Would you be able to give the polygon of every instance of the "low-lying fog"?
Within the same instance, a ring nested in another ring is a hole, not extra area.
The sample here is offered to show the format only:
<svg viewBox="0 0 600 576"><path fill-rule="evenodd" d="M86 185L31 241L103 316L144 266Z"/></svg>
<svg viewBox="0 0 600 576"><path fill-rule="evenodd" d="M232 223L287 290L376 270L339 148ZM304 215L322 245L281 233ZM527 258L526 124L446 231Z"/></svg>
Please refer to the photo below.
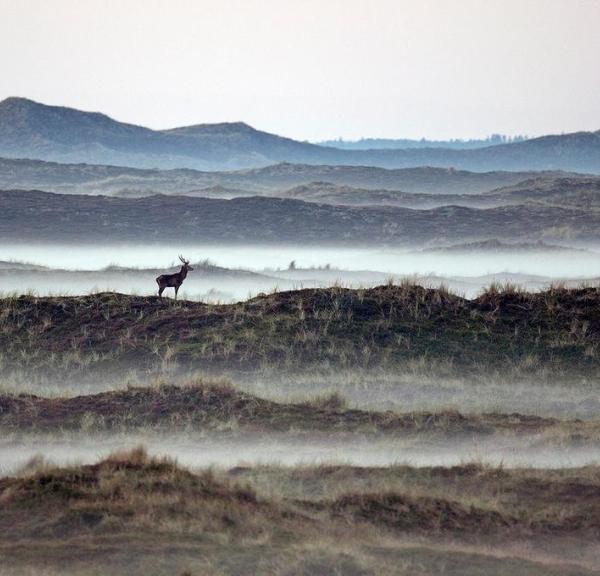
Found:
<svg viewBox="0 0 600 576"><path fill-rule="evenodd" d="M318 437L263 436L239 438L219 438L202 436L150 436L141 434L137 436L78 436L71 439L57 439L34 437L0 441L0 475L9 475L19 471L33 458L41 456L51 463L60 465L93 463L113 452L130 449L143 444L152 455L165 455L175 459L182 465L193 468L216 467L229 468L240 465L276 464L288 466L324 464L345 464L359 466L384 466L398 464L417 466L452 466L472 462L508 467L567 468L600 464L600 456L597 447L539 446L537 437L498 437L442 442L377 439L360 437L337 439Z"/></svg>
<svg viewBox="0 0 600 576"><path fill-rule="evenodd" d="M162 245L126 246L62 246L0 245L0 261L12 260L71 270L97 270L110 265L141 268L166 268L177 263L177 254L182 254L192 262L210 259L214 264L227 268L244 269L258 271L287 268L292 261L300 268L315 268L329 266L345 270L368 270L405 275L415 274L424 275L479 276L500 272L506 272L554 277L575 276L600 276L600 255L596 253L551 250L535 252L446 253L419 252L418 247L414 250L385 248L320 248L289 246L166 246Z"/></svg>
<svg viewBox="0 0 600 576"><path fill-rule="evenodd" d="M406 276L415 277L424 285L437 286L443 282L453 291L472 297L493 281L509 281L533 290L544 288L553 280L592 281L600 276L600 254L584 250L548 250L501 252L423 252L418 250L373 248L316 248L285 246L130 246L62 246L0 245L0 262L24 262L71 272L54 273L50 271L30 273L0 270L0 292L34 292L38 294L81 294L96 290L110 290L142 294L155 294L154 271L103 271L106 266L146 269L171 270L177 267L180 253L193 262L208 260L214 265L236 271L218 274L201 269L191 271L182 288L182 297L223 302L245 299L260 292L318 286L329 286L337 282L350 287L367 287L384 283L390 277L397 281ZM252 271L254 276L242 271Z"/></svg>
<svg viewBox="0 0 600 576"><path fill-rule="evenodd" d="M507 414L518 413L548 418L598 420L600 412L600 398L598 382L585 379L546 382L542 373L528 379L516 378L508 373L467 378L439 375L431 368L408 365L391 372L373 372L359 369L341 370L331 373L308 372L294 375L275 372L269 375L261 371L247 375L220 373L225 378L229 377L234 387L244 392L280 403L295 403L310 402L337 392L350 408L400 413L458 411L466 415L489 413ZM17 375L0 379L0 394L29 393L45 397L70 397L124 389L131 386L146 387L161 382L183 385L207 377L201 373L182 371L178 376L173 373L145 375L140 379L131 374L116 374L102 379L88 378L84 374L72 381L42 379L38 382L28 376Z"/></svg>
<svg viewBox="0 0 600 576"><path fill-rule="evenodd" d="M548 418L593 420L598 418L600 413L600 396L597 382L587 381L556 383L544 383L542 375L523 381L515 381L507 374L504 379L492 376L479 377L474 381L466 381L458 377L445 377L433 374L413 373L408 368L394 373L376 375L359 371L339 371L336 376L313 375L309 373L293 377L279 376L268 380L260 376L242 381L236 381L235 386L254 395L280 402L302 402L333 393L341 395L349 407L380 411L390 410L397 413L418 412L437 412L455 410L465 414L497 413L504 414L520 413Z"/></svg>

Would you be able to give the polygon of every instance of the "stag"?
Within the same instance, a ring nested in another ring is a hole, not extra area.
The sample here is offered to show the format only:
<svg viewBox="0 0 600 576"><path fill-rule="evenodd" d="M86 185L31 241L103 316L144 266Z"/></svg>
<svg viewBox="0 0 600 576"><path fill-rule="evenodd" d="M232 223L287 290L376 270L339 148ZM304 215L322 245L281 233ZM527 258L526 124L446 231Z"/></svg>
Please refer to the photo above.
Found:
<svg viewBox="0 0 600 576"><path fill-rule="evenodd" d="M155 279L159 287L158 294L160 298L165 288L172 287L175 289L175 298L177 298L178 291L180 287L187 275L188 271L192 271L194 269L189 265L189 261L185 260L180 254L179 258L182 263L181 269L178 273L161 275Z"/></svg>

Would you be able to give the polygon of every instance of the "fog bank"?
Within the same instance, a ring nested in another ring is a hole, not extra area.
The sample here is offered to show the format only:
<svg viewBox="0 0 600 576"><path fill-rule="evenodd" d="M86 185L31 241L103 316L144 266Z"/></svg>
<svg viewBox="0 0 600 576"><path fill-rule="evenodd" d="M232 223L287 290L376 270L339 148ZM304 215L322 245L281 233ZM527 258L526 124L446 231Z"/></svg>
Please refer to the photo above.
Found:
<svg viewBox="0 0 600 576"><path fill-rule="evenodd" d="M193 468L218 467L229 468L240 465L273 464L292 466L338 463L359 466L384 466L398 464L417 466L454 466L470 462L518 468L566 468L600 464L600 455L596 447L539 446L537 437L494 437L456 441L400 440L354 437L338 439L322 436L309 437L275 436L248 436L244 438L210 437L202 435L152 436L140 434L128 436L75 436L70 439L59 439L30 437L0 440L0 475L14 474L34 457L40 456L57 465L93 463L115 451L126 450L143 444L151 454L168 456L177 460L181 465Z"/></svg>

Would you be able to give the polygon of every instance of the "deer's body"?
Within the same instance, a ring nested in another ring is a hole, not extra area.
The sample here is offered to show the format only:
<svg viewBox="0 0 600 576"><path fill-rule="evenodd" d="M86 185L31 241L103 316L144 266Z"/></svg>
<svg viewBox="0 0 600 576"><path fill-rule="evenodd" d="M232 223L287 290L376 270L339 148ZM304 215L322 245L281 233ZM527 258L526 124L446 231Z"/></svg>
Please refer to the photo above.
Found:
<svg viewBox="0 0 600 576"><path fill-rule="evenodd" d="M183 265L178 273L161 275L155 279L159 287L158 294L161 298L165 288L172 287L175 289L175 297L177 298L178 291L180 287L187 275L188 271L193 270L188 261L184 260L180 255L180 259Z"/></svg>

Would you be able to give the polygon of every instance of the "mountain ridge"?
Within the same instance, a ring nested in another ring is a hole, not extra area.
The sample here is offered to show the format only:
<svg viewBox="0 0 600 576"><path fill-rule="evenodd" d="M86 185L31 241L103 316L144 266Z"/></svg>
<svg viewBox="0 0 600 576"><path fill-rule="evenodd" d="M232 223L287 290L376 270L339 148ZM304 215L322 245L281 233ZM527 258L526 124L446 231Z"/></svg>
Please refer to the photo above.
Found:
<svg viewBox="0 0 600 576"><path fill-rule="evenodd" d="M100 112L87 112L63 106L49 106L25 98L11 97L0 102L0 156L21 157L63 162L80 162L148 168L191 168L207 170L252 168L282 162L342 165L367 165L388 168L400 168L420 166L452 167L474 171L548 169L600 173L600 132L578 132L561 135L550 135L522 141L465 150L445 148L360 150L345 150L298 141L258 130L242 122L191 125L164 130L157 130L117 121Z"/></svg>

